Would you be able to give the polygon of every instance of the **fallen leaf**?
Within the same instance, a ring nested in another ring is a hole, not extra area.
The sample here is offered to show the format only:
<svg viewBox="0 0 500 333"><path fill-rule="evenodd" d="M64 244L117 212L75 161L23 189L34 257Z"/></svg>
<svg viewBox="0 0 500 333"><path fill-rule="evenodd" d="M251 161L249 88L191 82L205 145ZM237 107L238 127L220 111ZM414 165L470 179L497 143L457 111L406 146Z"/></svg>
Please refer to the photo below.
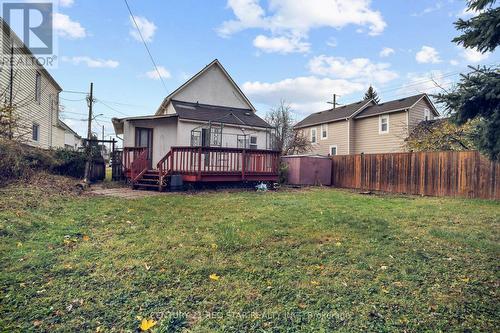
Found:
<svg viewBox="0 0 500 333"><path fill-rule="evenodd" d="M22 245L22 242L18 242L17 245L17 247L22 247L23 243Z"/></svg>
<svg viewBox="0 0 500 333"><path fill-rule="evenodd" d="M214 273L212 274L210 274L209 277L212 281L218 281L220 278L221 277Z"/></svg>
<svg viewBox="0 0 500 333"><path fill-rule="evenodd" d="M384 265L383 265L379 268L382 270L387 270L388 267Z"/></svg>
<svg viewBox="0 0 500 333"><path fill-rule="evenodd" d="M313 279L310 283L315 286L318 286L319 284L319 282L314 280Z"/></svg>
<svg viewBox="0 0 500 333"><path fill-rule="evenodd" d="M156 325L156 321L155 321L151 319L142 319L141 323L140 323L139 327L141 331L147 331L151 328Z"/></svg>
<svg viewBox="0 0 500 333"><path fill-rule="evenodd" d="M91 238L87 235L85 235L82 237L83 241L89 241L90 239Z"/></svg>
<svg viewBox="0 0 500 333"><path fill-rule="evenodd" d="M216 250L218 248L217 244L213 243L212 242L211 247L212 249Z"/></svg>

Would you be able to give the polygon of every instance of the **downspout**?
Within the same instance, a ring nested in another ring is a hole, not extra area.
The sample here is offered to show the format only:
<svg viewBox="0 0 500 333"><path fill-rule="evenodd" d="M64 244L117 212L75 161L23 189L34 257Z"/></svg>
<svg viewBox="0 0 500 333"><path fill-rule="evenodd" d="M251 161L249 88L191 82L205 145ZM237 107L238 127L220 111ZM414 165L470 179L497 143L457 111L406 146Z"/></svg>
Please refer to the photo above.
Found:
<svg viewBox="0 0 500 333"><path fill-rule="evenodd" d="M348 122L347 126L348 136L347 135L348 140L347 145L347 150L349 156L350 154L350 144L351 146L350 137L350 120L351 119L347 118L347 122Z"/></svg>

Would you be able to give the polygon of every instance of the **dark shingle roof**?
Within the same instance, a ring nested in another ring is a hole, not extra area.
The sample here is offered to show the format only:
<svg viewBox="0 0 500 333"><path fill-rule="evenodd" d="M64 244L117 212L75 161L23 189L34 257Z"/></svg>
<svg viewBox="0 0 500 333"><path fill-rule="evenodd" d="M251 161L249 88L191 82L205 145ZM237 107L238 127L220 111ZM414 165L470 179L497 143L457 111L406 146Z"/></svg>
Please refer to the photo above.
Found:
<svg viewBox="0 0 500 333"><path fill-rule="evenodd" d="M355 118L358 118L370 116L377 115L394 111L399 110L406 109L410 107L423 97L427 95L424 94L420 94L408 97L396 100L386 102L371 106L368 107L359 113Z"/></svg>
<svg viewBox="0 0 500 333"><path fill-rule="evenodd" d="M210 105L172 100L172 104L177 114L180 119L188 119L190 120L220 122L230 124L251 126L252 127L259 127L272 128L268 123L258 116L250 109L245 109Z"/></svg>
<svg viewBox="0 0 500 333"><path fill-rule="evenodd" d="M299 128L329 122L346 119L352 115L365 105L371 101L369 100L363 100L358 102L327 110L311 114L301 121L295 125L295 128Z"/></svg>

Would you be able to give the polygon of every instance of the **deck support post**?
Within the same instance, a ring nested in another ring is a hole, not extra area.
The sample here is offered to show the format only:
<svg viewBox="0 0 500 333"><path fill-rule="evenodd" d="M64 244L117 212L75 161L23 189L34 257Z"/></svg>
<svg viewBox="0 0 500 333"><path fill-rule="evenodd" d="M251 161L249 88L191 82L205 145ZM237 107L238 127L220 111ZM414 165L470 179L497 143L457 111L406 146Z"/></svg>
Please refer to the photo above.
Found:
<svg viewBox="0 0 500 333"><path fill-rule="evenodd" d="M245 176L246 162L246 154L245 154L246 152L244 148L242 151L241 157L242 155L242 176L241 174L242 180L245 180Z"/></svg>
<svg viewBox="0 0 500 333"><path fill-rule="evenodd" d="M200 146L198 149L198 179L201 180L201 163L202 153L202 149Z"/></svg>

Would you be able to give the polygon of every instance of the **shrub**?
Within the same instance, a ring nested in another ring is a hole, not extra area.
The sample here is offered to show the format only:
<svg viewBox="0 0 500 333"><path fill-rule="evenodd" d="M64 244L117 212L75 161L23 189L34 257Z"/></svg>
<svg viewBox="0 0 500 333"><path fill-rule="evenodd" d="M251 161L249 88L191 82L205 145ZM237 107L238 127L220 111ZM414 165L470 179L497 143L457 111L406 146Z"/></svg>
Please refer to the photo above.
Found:
<svg viewBox="0 0 500 333"><path fill-rule="evenodd" d="M0 184L8 183L6 182L24 177L29 177L36 171L49 171L56 162L56 160L51 152L21 144L8 140L0 139Z"/></svg>
<svg viewBox="0 0 500 333"><path fill-rule="evenodd" d="M286 184L288 180L288 166L286 163L280 162L279 167L279 176L278 180L280 184Z"/></svg>
<svg viewBox="0 0 500 333"><path fill-rule="evenodd" d="M68 149L59 149L54 151L54 153L57 163L53 166L52 171L58 174L69 176L77 178L81 178L84 174L86 159L85 155L83 152L67 150Z"/></svg>
<svg viewBox="0 0 500 333"><path fill-rule="evenodd" d="M80 152L62 149L52 150L45 150L23 144L10 140L0 139L0 186L12 181L22 178L29 178L36 172L44 171L61 175L79 178L83 177L86 162L84 153Z"/></svg>

